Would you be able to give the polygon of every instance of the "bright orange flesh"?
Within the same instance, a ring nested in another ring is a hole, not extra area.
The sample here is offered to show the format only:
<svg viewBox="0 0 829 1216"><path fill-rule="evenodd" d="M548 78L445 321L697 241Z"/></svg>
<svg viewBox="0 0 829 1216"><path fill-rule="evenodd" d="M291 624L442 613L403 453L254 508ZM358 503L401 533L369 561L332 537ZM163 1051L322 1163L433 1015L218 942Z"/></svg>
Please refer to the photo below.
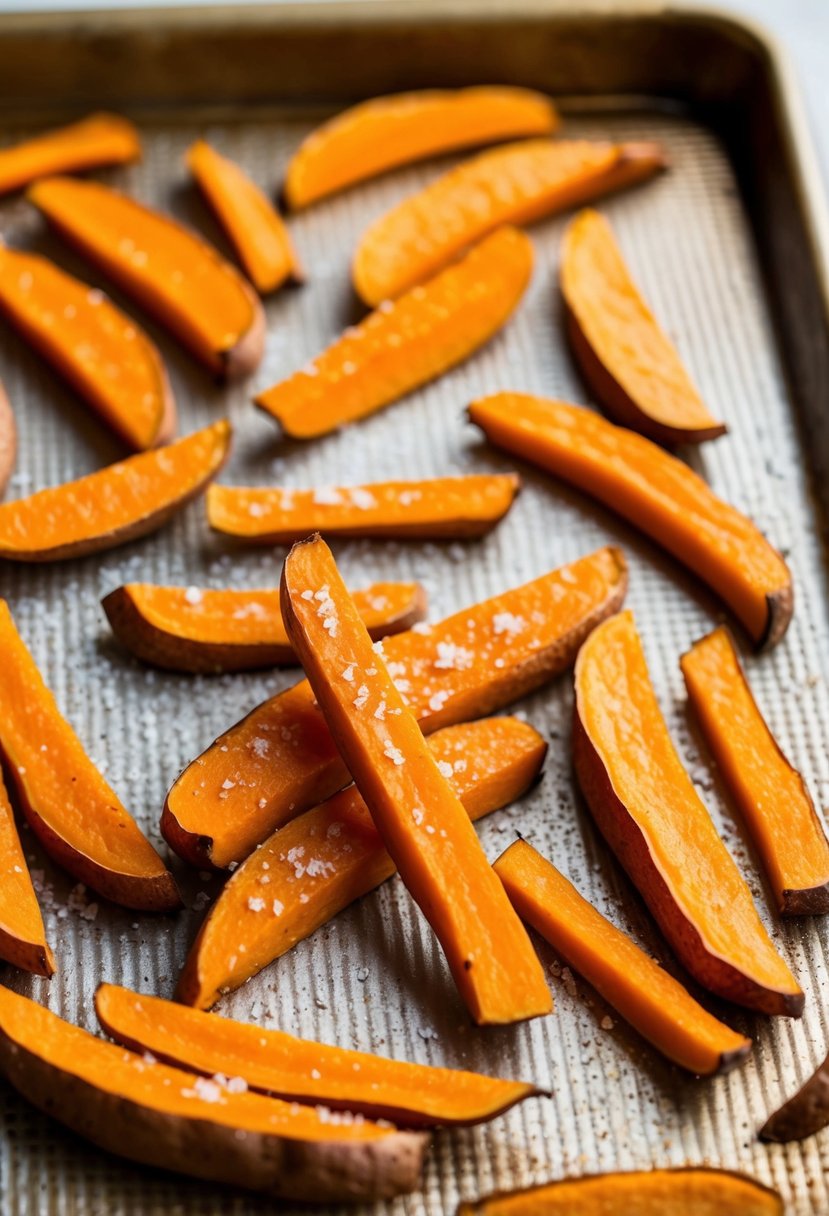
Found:
<svg viewBox="0 0 829 1216"><path fill-rule="evenodd" d="M381 643L384 657L425 733L500 709L568 669L580 644L594 624L620 607L627 588L626 568L620 551L605 548L525 585L478 604L431 626L422 625ZM263 703L230 729L188 766L169 791L162 817L162 832L172 847L194 865L223 867L242 860L275 829L345 786L350 778L305 680Z"/></svg>
<svg viewBox="0 0 829 1216"><path fill-rule="evenodd" d="M689 696L721 775L735 798L764 866L780 912L791 916L829 913L829 843L801 775L789 764L768 728L753 697L727 630L722 626L699 641L680 660Z"/></svg>
<svg viewBox="0 0 829 1216"><path fill-rule="evenodd" d="M528 936L487 861L466 811L434 757L413 713L408 709L381 656L376 653L326 544L318 537L295 545L285 561L281 582L282 610L286 627L340 751L407 888L430 923L442 947L456 983L474 1021L480 1025L507 1024L549 1012L553 1007L542 969ZM350 668L354 678L346 679L342 673Z"/></svg>
<svg viewBox="0 0 829 1216"><path fill-rule="evenodd" d="M100 292L73 278L45 258L0 247L0 311L33 346L134 450L145 450L171 440L175 429L175 409L166 372L157 348L137 325Z"/></svg>
<svg viewBox="0 0 829 1216"><path fill-rule="evenodd" d="M434 275L465 250L503 224L524 225L638 181L647 179L665 165L659 145L573 142L538 139L511 144L481 154L446 173L417 194L405 199L373 223L361 238L353 261L352 276L356 292L372 308L386 300L392 300Z"/></svg>
<svg viewBox="0 0 829 1216"><path fill-rule="evenodd" d="M302 280L302 273L284 221L259 188L235 162L219 154L205 141L199 140L188 150L187 163L200 188L225 230L254 286L263 295L276 291L287 279Z"/></svg>
<svg viewBox="0 0 829 1216"><path fill-rule="evenodd" d="M217 375L232 377L250 372L260 363L263 346L264 320L260 302L244 278L204 240L169 217L99 183L55 177L41 181L31 187L27 195L51 225L177 337L193 355Z"/></svg>
<svg viewBox="0 0 829 1216"><path fill-rule="evenodd" d="M162 861L83 750L83 746L59 710L16 629L6 602L0 599L0 651L4 656L0 669L0 750L29 824L49 854L78 879L115 902L139 909L168 909L181 905L175 883Z"/></svg>
<svg viewBox="0 0 829 1216"><path fill-rule="evenodd" d="M351 786L278 829L233 873L203 923L178 982L177 999L201 1009L212 1007L222 993L235 989L328 921L349 904L380 885L396 871L357 788ZM473 821L519 797L537 776L547 748L535 729L513 718L500 717L445 728L430 737L429 747Z"/></svg>
<svg viewBox="0 0 829 1216"><path fill-rule="evenodd" d="M377 309L311 362L310 366L256 396L256 404L277 419L288 436L305 439L322 435L379 410L463 361L490 338L508 319L525 291L532 272L533 254L530 239L513 228L500 228L471 250L462 260L393 303Z"/></svg>
<svg viewBox="0 0 829 1216"><path fill-rule="evenodd" d="M140 158L141 150L138 132L131 122L113 114L97 113L75 123L26 140L15 146L0 150L0 195L28 185L39 178L57 173L70 173L102 166L128 163Z"/></svg>
<svg viewBox="0 0 829 1216"><path fill-rule="evenodd" d="M629 874L684 965L702 985L718 995L764 1012L800 1014L804 996L759 919L749 889L720 838L674 747L651 685L642 647L630 612L622 612L601 624L584 643L576 664L576 720L574 755L577 777L598 825Z"/></svg>
<svg viewBox="0 0 829 1216"><path fill-rule="evenodd" d="M45 939L45 932L39 906L28 870L5 787L0 779L0 959L24 970L48 977L56 970L53 955Z"/></svg>
<svg viewBox="0 0 829 1216"><path fill-rule="evenodd" d="M791 576L785 561L747 517L717 497L695 472L644 437L610 423L585 408L523 394L503 393L479 400L470 407L470 417L496 446L518 455L598 499L664 547L716 591L733 610L758 646L774 644L784 633L792 614Z"/></svg>
<svg viewBox="0 0 829 1216"><path fill-rule="evenodd" d="M519 88L485 86L454 90L427 90L377 98L350 108L319 127L306 138L289 163L283 193L287 206L297 210L337 191L399 166L466 147L524 136L551 134L558 127L559 119L553 103L542 94Z"/></svg>
<svg viewBox="0 0 829 1216"><path fill-rule="evenodd" d="M29 497L0 505L0 557L18 561L50 561L100 551L158 529L168 518L202 492L210 480L217 475L228 454L231 434L229 423L221 421L165 447L134 456L72 482L39 491Z"/></svg>
<svg viewBox="0 0 829 1216"><path fill-rule="evenodd" d="M570 223L564 238L560 274L561 288L568 311L573 347L587 380L606 410L620 423L631 427L657 441L671 443L698 442L721 435L725 429L708 411L673 345L653 316L632 279L606 219L596 211L583 211Z"/></svg>
<svg viewBox="0 0 829 1216"><path fill-rule="evenodd" d="M0 384L0 498L4 492L9 479L14 469L16 454L16 427L14 415L2 384Z"/></svg>
<svg viewBox="0 0 829 1216"><path fill-rule="evenodd" d="M508 512L521 485L515 474L484 474L416 481L395 481L351 487L327 487L321 490L213 487L207 497L208 519L213 530L261 543L290 544L316 531L331 536L364 537L451 538L483 535Z"/></svg>
<svg viewBox="0 0 829 1216"><path fill-rule="evenodd" d="M595 909L555 867L521 839L508 848L493 865L519 915L553 946L632 1026L669 1059L696 1075L710 1075L743 1061L751 1049L750 1040L738 1034L709 1014L678 982Z"/></svg>
<svg viewBox="0 0 829 1216"><path fill-rule="evenodd" d="M304 1103L317 1103L389 1119L406 1126L476 1123L493 1118L518 1102L539 1092L529 1084L493 1078L470 1072L395 1061L365 1052L346 1050L194 1010L178 1004L104 983L95 994L96 1013L106 1033L132 1050L145 1051L162 1060L200 1073L243 1078L251 1089Z"/></svg>

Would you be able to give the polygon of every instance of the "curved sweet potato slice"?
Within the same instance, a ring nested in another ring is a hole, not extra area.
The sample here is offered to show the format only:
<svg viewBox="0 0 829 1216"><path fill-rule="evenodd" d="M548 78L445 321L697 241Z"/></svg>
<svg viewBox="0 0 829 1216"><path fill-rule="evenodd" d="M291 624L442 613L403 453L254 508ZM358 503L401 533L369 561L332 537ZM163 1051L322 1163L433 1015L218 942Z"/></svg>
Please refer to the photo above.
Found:
<svg viewBox="0 0 829 1216"><path fill-rule="evenodd" d="M425 90L377 98L358 104L329 120L306 137L288 165L283 191L285 203L294 211L351 185L409 163L467 147L525 136L552 134L560 123L553 101L538 92L514 87L480 86L454 90Z"/></svg>
<svg viewBox="0 0 829 1216"><path fill-rule="evenodd" d="M728 1070L743 1061L751 1051L751 1041L714 1018L668 973L583 898L569 880L525 841L519 839L492 864L517 912L638 1031L668 1059L695 1074L707 1076Z"/></svg>
<svg viewBox="0 0 829 1216"><path fill-rule="evenodd" d="M634 883L684 966L703 987L724 998L768 1014L800 1016L804 995L760 922L749 889L721 840L674 747L651 685L643 651L630 611L625 611L602 623L585 642L576 661L573 754L577 778L597 825Z"/></svg>
<svg viewBox="0 0 829 1216"><path fill-rule="evenodd" d="M679 661L690 699L708 745L725 782L740 809L765 870L781 915L816 915L829 913L829 842L802 777L786 759L763 718L751 692L727 629L721 626L697 642Z"/></svg>
<svg viewBox="0 0 829 1216"><path fill-rule="evenodd" d="M597 622L619 609L626 593L627 573L621 552L606 547L523 586L484 601L431 626L422 625L381 643L384 657L425 733L500 709L560 674L571 665L582 641ZM161 821L162 833L176 852L194 865L224 867L243 860L272 830L346 786L350 778L305 680L261 704L221 736L181 774L168 793Z"/></svg>
<svg viewBox="0 0 829 1216"><path fill-rule="evenodd" d="M16 457L16 427L13 412L2 384L0 384L0 497L4 492L13 471Z"/></svg>
<svg viewBox="0 0 829 1216"><path fill-rule="evenodd" d="M300 490L269 488L212 487L207 497L208 521L214 530L258 543L290 544L317 531L327 536L432 539L477 537L488 533L507 513L520 489L520 480L515 474L475 474L417 481L396 481L349 487L326 487L321 490Z"/></svg>
<svg viewBox="0 0 829 1216"><path fill-rule="evenodd" d="M26 863L4 784L0 779L0 959L26 971L49 978L55 971L54 957L46 941L41 913Z"/></svg>
<svg viewBox="0 0 829 1216"><path fill-rule="evenodd" d="M67 274L45 258L0 246L0 311L26 339L133 450L142 451L170 441L176 429L176 410L166 371L158 351L144 331L102 294Z"/></svg>
<svg viewBox="0 0 829 1216"><path fill-rule="evenodd" d="M373 223L362 236L354 257L352 272L354 288L367 305L374 307L395 298L433 276L466 249L503 224L524 225L648 178L665 166L659 145L634 143L622 144L538 140L523 141L487 151L449 171L418 193L407 198Z"/></svg>
<svg viewBox="0 0 829 1216"><path fill-rule="evenodd" d="M141 157L141 147L138 132L132 123L117 115L102 112L93 114L77 122L28 139L14 146L0 150L0 195L28 185L39 178L58 173L71 173L104 166L129 163Z"/></svg>
<svg viewBox="0 0 829 1216"><path fill-rule="evenodd" d="M427 1138L420 1132L404 1132L346 1115L334 1116L327 1110L270 1098L152 1061L99 1038L67 1022L27 998L2 987L0 991L0 1073L30 1103L107 1151L140 1163L266 1193L273 1197L331 1203L347 1200L377 1200L413 1190L417 1185Z"/></svg>
<svg viewBox="0 0 829 1216"><path fill-rule="evenodd" d="M115 903L136 909L165 910L181 906L174 879L103 777L95 768L68 722L64 719L16 629L6 602L0 600L0 739L0 751L27 820L45 850L72 875Z"/></svg>
<svg viewBox="0 0 829 1216"><path fill-rule="evenodd" d="M203 491L220 470L229 452L231 433L229 422L221 421L162 448L142 453L63 485L42 490L26 498L0 505L0 558L16 561L43 562L71 558L106 550L155 531Z"/></svg>
<svg viewBox="0 0 829 1216"><path fill-rule="evenodd" d="M817 1133L829 1124L829 1057L827 1057L795 1094L770 1116L758 1133L762 1140L784 1143L804 1139Z"/></svg>
<svg viewBox="0 0 829 1216"><path fill-rule="evenodd" d="M470 419L480 427L492 443L535 464L597 499L645 533L703 580L729 605L759 649L773 646L784 635L793 613L793 592L790 572L785 562L750 519L716 496L703 480L683 463L645 438L605 420L588 409L524 394L502 393L476 401L469 409Z"/></svg>
<svg viewBox="0 0 829 1216"><path fill-rule="evenodd" d="M99 183L56 177L40 181L30 188L27 196L59 233L172 333L202 363L216 375L229 380L245 376L258 366L264 350L264 315L259 299L245 279L210 244L175 220Z"/></svg>
<svg viewBox="0 0 829 1216"><path fill-rule="evenodd" d="M508 1024L551 1012L552 1002L541 967L528 936L485 856L463 804L440 768L414 716L395 685L382 657L376 653L325 542L317 536L293 546L283 566L281 600L284 623L334 738L405 885L431 925L441 945L456 984L474 1021L480 1025ZM352 680L342 676L350 668Z"/></svg>
<svg viewBox="0 0 829 1216"><path fill-rule="evenodd" d="M560 277L570 343L586 381L605 410L618 422L664 444L699 443L723 435L727 428L709 413L671 340L658 324L632 279L606 219L594 210L582 211L569 225L563 242Z"/></svg>
<svg viewBox="0 0 829 1216"><path fill-rule="evenodd" d="M282 621L278 590L201 589L196 587L166 587L149 584L127 584L108 594L101 602L113 631L125 647L143 661L168 670L205 673L235 671L297 662ZM352 594L371 637L377 639L409 629L425 616L426 595L418 583L379 583Z"/></svg>
<svg viewBox="0 0 829 1216"><path fill-rule="evenodd" d="M230 239L250 279L260 294L265 295L275 291L288 280L300 282L303 276L284 221L259 188L235 162L219 154L205 140L198 140L187 152L187 163L198 185Z"/></svg>
<svg viewBox="0 0 829 1216"><path fill-rule="evenodd" d="M456 264L447 268L421 287L416 287L394 302L377 309L336 341L304 369L256 396L256 404L276 419L288 435L301 440L320 436L379 410L460 363L492 337L514 311L530 280L533 260L532 244L524 234L509 226L492 233Z"/></svg>
<svg viewBox="0 0 829 1216"><path fill-rule="evenodd" d="M238 867L211 908L190 951L177 988L177 999L201 1009L212 1007L223 992L232 991L333 918L342 909L380 885L396 871L357 788L351 786L278 829ZM513 718L502 717L443 728L429 738L429 747L473 821L519 797L537 777L546 752L546 744L532 727Z"/></svg>
<svg viewBox="0 0 829 1216"><path fill-rule="evenodd" d="M520 1101L540 1093L533 1085L462 1071L397 1061L360 1051L346 1050L217 1016L109 984L100 985L94 998L97 1016L106 1034L133 1051L149 1052L158 1059L202 1074L241 1077L250 1089L303 1103L323 1103L326 1107L360 1112L374 1118L385 1118L408 1127L475 1124L493 1119Z"/></svg>
<svg viewBox="0 0 829 1216"><path fill-rule="evenodd" d="M523 1190L491 1196L476 1202L460 1204L457 1216L628 1216L631 1212L639 1216L783 1216L783 1203L778 1193L740 1173L705 1167L678 1168L603 1174L563 1180Z"/></svg>

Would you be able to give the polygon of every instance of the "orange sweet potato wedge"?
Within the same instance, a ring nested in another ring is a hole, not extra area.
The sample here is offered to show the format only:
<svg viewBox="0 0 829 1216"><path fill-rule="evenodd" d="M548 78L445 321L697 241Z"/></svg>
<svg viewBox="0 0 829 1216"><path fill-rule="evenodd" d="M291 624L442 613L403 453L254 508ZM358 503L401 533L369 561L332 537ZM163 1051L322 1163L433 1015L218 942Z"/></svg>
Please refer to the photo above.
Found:
<svg viewBox="0 0 829 1216"><path fill-rule="evenodd" d="M57 177L40 181L29 189L28 198L61 235L178 339L192 355L218 377L229 380L245 376L259 366L264 348L264 314L258 297L243 276L208 243L175 220L101 184Z"/></svg>
<svg viewBox="0 0 829 1216"><path fill-rule="evenodd" d="M124 646L145 663L168 670L203 673L237 671L297 662L282 621L278 590L202 589L195 587L166 587L149 584L127 584L108 594L101 602L113 631ZM425 617L426 595L419 583L378 583L352 594L371 637L377 639L407 630Z"/></svg>
<svg viewBox="0 0 829 1216"><path fill-rule="evenodd" d="M761 1140L783 1143L802 1140L814 1135L829 1125L829 1057L827 1057L798 1090L777 1110L770 1116L758 1133Z"/></svg>
<svg viewBox="0 0 829 1216"><path fill-rule="evenodd" d="M126 1047L201 1074L241 1077L250 1089L297 1102L353 1111L408 1127L475 1124L495 1118L515 1104L540 1092L532 1085L464 1071L413 1064L305 1040L286 1033L245 1024L104 983L96 991L95 1006L98 1019L107 1034Z"/></svg>
<svg viewBox="0 0 829 1216"><path fill-rule="evenodd" d="M486 858L465 808L441 769L380 655L375 651L326 543L318 536L294 545L284 564L281 585L282 612L286 628L339 749L370 812L375 825L404 882L438 938L455 981L474 1021L480 1025L504 1025L551 1012L552 1003L544 974L528 936ZM352 680L342 676L350 668Z"/></svg>
<svg viewBox="0 0 829 1216"><path fill-rule="evenodd" d="M40 178L59 173L72 173L104 166L126 164L141 158L141 146L137 129L128 120L116 115L102 112L93 114L77 122L26 140L14 146L0 150L0 194L5 194L26 186Z"/></svg>
<svg viewBox="0 0 829 1216"><path fill-rule="evenodd" d="M1 498L14 469L16 457L16 426L13 412L2 384L0 384L0 496Z"/></svg>
<svg viewBox="0 0 829 1216"><path fill-rule="evenodd" d="M717 1020L690 995L687 990L581 896L568 879L524 840L518 840L499 857L493 866L517 912L643 1036L668 1059L696 1075L707 1076L726 1071L745 1060L751 1049L751 1041Z"/></svg>
<svg viewBox="0 0 829 1216"><path fill-rule="evenodd" d="M145 332L97 290L63 272L46 258L0 246L0 311L16 329L122 439L132 449L140 452L170 441L175 433L176 415L174 399L160 354Z"/></svg>
<svg viewBox="0 0 829 1216"><path fill-rule="evenodd" d="M606 219L596 211L584 210L569 224L563 243L560 277L569 342L586 381L607 413L616 421L662 444L700 443L723 435L727 428L710 414L670 339L657 322L632 279Z"/></svg>
<svg viewBox="0 0 829 1216"><path fill-rule="evenodd" d="M315 490L213 486L206 499L209 524L214 530L248 541L266 544L290 544L316 531L328 536L346 538L450 539L477 537L486 534L506 515L520 489L520 480L515 474L476 474L416 481L395 481L348 487L326 487Z"/></svg>
<svg viewBox="0 0 829 1216"><path fill-rule="evenodd" d="M647 439L607 421L585 408L523 394L501 393L474 402L468 414L493 444L525 459L592 496L649 536L712 588L735 613L758 649L769 648L782 638L792 617L794 600L791 575L787 565L750 519L716 496L706 483L682 462Z"/></svg>
<svg viewBox="0 0 829 1216"><path fill-rule="evenodd" d="M72 482L39 491L26 498L0 505L0 558L24 562L43 562L73 558L106 550L158 530L164 523L201 493L220 470L229 452L231 433L229 422L220 421L162 448L141 453Z"/></svg>
<svg viewBox="0 0 829 1216"><path fill-rule="evenodd" d="M69 723L65 720L16 629L7 604L0 599L0 737L0 754L27 821L46 852L71 874L109 900L140 911L177 909L181 903L174 879L105 780L92 763Z"/></svg>
<svg viewBox="0 0 829 1216"><path fill-rule="evenodd" d="M564 1179L523 1190L491 1196L475 1202L460 1204L457 1216L629 1216L632 1212L637 1216L783 1216L783 1203L778 1193L740 1173L705 1167L678 1168L612 1173Z"/></svg>
<svg viewBox="0 0 829 1216"><path fill-rule="evenodd" d="M5 786L0 779L0 959L26 971L49 978L56 971L54 957L46 941L43 923L37 899L27 867Z"/></svg>
<svg viewBox="0 0 829 1216"><path fill-rule="evenodd" d="M491 234L456 264L445 269L432 280L375 311L347 332L302 370L259 394L254 402L279 422L284 432L295 439L312 439L376 412L463 361L495 334L514 311L530 280L533 261L532 244L524 234L508 226Z"/></svg>
<svg viewBox="0 0 829 1216"><path fill-rule="evenodd" d="M767 726L754 699L727 629L721 626L699 641L682 657L680 663L690 701L722 778L733 796L760 857L780 915L816 915L829 913L829 843L801 774L790 765Z"/></svg>
<svg viewBox="0 0 829 1216"><path fill-rule="evenodd" d="M333 918L342 909L380 885L396 871L357 788L352 785L278 829L241 864L224 887L202 925L180 977L176 994L178 1000L203 1010L212 1007L223 992L232 991ZM538 776L547 746L532 727L514 718L501 717L446 727L430 737L429 746L473 822L519 797Z"/></svg>
<svg viewBox="0 0 829 1216"><path fill-rule="evenodd" d="M187 163L199 187L227 234L249 278L261 296L275 291L287 281L302 282L303 274L284 221L260 189L235 162L219 154L205 140L198 140L187 152Z"/></svg>
<svg viewBox="0 0 829 1216"><path fill-rule="evenodd" d="M804 995L760 922L749 889L721 840L674 747L651 685L643 651L631 612L622 612L602 623L585 642L576 661L573 754L577 778L598 827L634 883L683 965L704 988L728 1000L768 1014L800 1016Z"/></svg>
<svg viewBox="0 0 829 1216"><path fill-rule="evenodd" d="M348 187L401 166L463 148L510 139L551 134L559 125L558 113L549 98L531 90L512 87L481 86L455 90L425 90L377 98L359 104L334 117L307 136L289 163L282 194L289 209L297 210Z"/></svg>
<svg viewBox="0 0 829 1216"><path fill-rule="evenodd" d="M658 145L642 143L613 144L540 139L517 142L483 153L453 169L416 194L405 199L372 224L360 239L353 261L352 280L359 297L371 308L401 295L438 272L465 250L503 224L522 226L648 178L664 167L664 156Z"/></svg>
<svg viewBox="0 0 829 1216"><path fill-rule="evenodd" d="M495 712L559 675L571 665L582 641L596 623L620 608L627 589L627 571L620 551L606 548L518 588L468 608L432 626L422 625L380 643L387 664L425 732ZM181 774L168 793L161 821L163 835L178 854L198 867L224 868L247 857L273 830L345 787L350 777L305 680L261 704L221 736Z"/></svg>
<svg viewBox="0 0 829 1216"><path fill-rule="evenodd" d="M389 1198L417 1187L426 1143L423 1132L403 1132L367 1120L238 1090L243 1089L144 1058L68 1023L30 999L0 987L0 1074L29 1102L104 1150L140 1163L268 1194L272 1197L328 1203Z"/></svg>

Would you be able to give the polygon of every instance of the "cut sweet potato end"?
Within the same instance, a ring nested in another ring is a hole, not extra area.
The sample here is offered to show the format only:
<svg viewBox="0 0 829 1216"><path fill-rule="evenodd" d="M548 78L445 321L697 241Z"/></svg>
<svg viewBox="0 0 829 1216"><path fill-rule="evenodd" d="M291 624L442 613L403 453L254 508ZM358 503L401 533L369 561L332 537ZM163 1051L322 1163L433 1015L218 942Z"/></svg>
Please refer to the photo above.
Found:
<svg viewBox="0 0 829 1216"><path fill-rule="evenodd" d="M9 480L14 470L17 446L16 437L16 426L13 412L4 388L0 383L0 497L2 497Z"/></svg>
<svg viewBox="0 0 829 1216"><path fill-rule="evenodd" d="M761 1140L783 1143L805 1139L819 1132L829 1124L829 1058L828 1056L795 1094L770 1116L758 1133Z"/></svg>
<svg viewBox="0 0 829 1216"><path fill-rule="evenodd" d="M133 124L118 115L103 112L93 114L75 123L31 138L11 147L0 150L0 195L28 185L37 179L51 174L81 171L102 166L128 163L140 159L141 147L138 132Z"/></svg>
<svg viewBox="0 0 829 1216"><path fill-rule="evenodd" d="M0 958L23 970L48 978L56 971L53 953L46 942L42 917L14 820L5 786L0 779Z"/></svg>

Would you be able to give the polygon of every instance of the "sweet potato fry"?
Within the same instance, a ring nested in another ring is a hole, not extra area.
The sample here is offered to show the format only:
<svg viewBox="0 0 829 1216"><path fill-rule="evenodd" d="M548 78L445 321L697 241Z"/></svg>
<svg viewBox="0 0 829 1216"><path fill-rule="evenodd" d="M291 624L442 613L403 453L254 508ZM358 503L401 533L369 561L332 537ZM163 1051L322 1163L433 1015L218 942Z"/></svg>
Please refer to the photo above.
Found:
<svg viewBox="0 0 829 1216"><path fill-rule="evenodd" d="M0 959L26 971L49 978L55 971L54 957L46 941L41 913L18 835L5 786L0 779Z"/></svg>
<svg viewBox="0 0 829 1216"><path fill-rule="evenodd" d="M538 139L518 142L483 153L453 169L415 195L407 198L373 223L361 238L353 261L352 280L359 297L371 308L401 295L437 273L463 251L503 224L524 225L648 178L664 167L665 161L659 145L634 143L619 144L557 141Z"/></svg>
<svg viewBox="0 0 829 1216"><path fill-rule="evenodd" d="M793 612L792 577L784 560L762 535L752 521L718 497L689 467L642 436L608 422L588 409L524 394L502 393L476 401L469 409L470 419L480 427L492 443L535 464L590 495L643 531L711 587L736 614L758 649L775 645L785 633Z"/></svg>
<svg viewBox="0 0 829 1216"><path fill-rule="evenodd" d="M306 137L289 163L283 191L285 202L294 211L350 186L400 166L466 147L525 136L552 134L560 123L554 104L544 95L524 88L481 86L455 90L426 90L376 98L359 104L334 117Z"/></svg>
<svg viewBox="0 0 829 1216"><path fill-rule="evenodd" d="M40 181L29 189L28 198L61 235L178 339L192 355L218 377L229 380L247 375L259 365L264 347L264 314L258 297L245 279L206 241L171 218L101 184L57 177Z"/></svg>
<svg viewBox="0 0 829 1216"><path fill-rule="evenodd" d="M0 150L0 195L25 187L39 178L58 173L71 173L104 166L129 163L140 158L141 148L137 129L128 120L116 115L102 112L93 114L77 122L28 139L14 146Z"/></svg>
<svg viewBox="0 0 829 1216"><path fill-rule="evenodd" d="M2 384L0 384L0 496L1 498L13 471L16 457L16 427L13 412Z"/></svg>
<svg viewBox="0 0 829 1216"><path fill-rule="evenodd" d="M74 481L40 491L28 497L0 505L0 558L24 562L43 562L72 558L109 549L156 530L203 491L211 479L218 474L229 452L231 434L229 422L221 421L162 448L142 453Z"/></svg>
<svg viewBox="0 0 829 1216"><path fill-rule="evenodd" d="M62 271L46 258L0 246L0 310L16 329L131 448L139 452L171 441L176 425L175 404L160 353L143 330L98 291Z"/></svg>
<svg viewBox="0 0 829 1216"><path fill-rule="evenodd" d="M192 947L178 983L177 999L201 1009L212 1007L223 992L232 991L333 918L338 912L385 881L396 871L361 796L353 785L278 829L255 850L233 874L209 912ZM441 769L446 774L473 821L518 798L537 777L546 752L546 744L532 727L513 718L501 717L443 728L430 737L429 745Z"/></svg>
<svg viewBox="0 0 829 1216"><path fill-rule="evenodd" d="M102 603L113 632L126 648L143 661L168 670L203 673L232 671L297 663L282 622L278 590L201 589L196 587L165 587L148 584L127 584L106 595ZM409 629L425 616L426 595L418 583L379 583L352 594L371 637L377 639Z"/></svg>
<svg viewBox="0 0 829 1216"><path fill-rule="evenodd" d="M596 623L620 608L628 585L624 559L618 550L606 548L524 585L465 610L432 626L422 626L382 642L384 658L426 733L496 711L552 679L570 666L581 643ZM178 854L195 865L222 868L243 860L271 831L344 787L350 779L306 680L259 705L188 766L169 791L162 816L162 833Z"/></svg>
<svg viewBox="0 0 829 1216"><path fill-rule="evenodd" d="M85 752L69 723L64 719L16 629L6 602L0 600L0 738L0 754L30 827L47 853L73 876L113 902L135 909L166 910L181 906L174 879Z"/></svg>
<svg viewBox="0 0 829 1216"><path fill-rule="evenodd" d="M290 544L317 531L327 536L426 539L469 538L486 534L505 516L520 489L520 479L514 474L477 474L417 481L395 481L348 487L326 487L320 490L300 490L269 488L212 487L206 500L209 523L214 530L256 543Z"/></svg>
<svg viewBox="0 0 829 1216"><path fill-rule="evenodd" d="M829 1057L827 1057L790 1099L771 1115L758 1133L761 1140L785 1143L806 1139L820 1131L829 1124Z"/></svg>
<svg viewBox="0 0 829 1216"><path fill-rule="evenodd" d="M530 280L533 259L532 244L524 234L507 227L492 233L456 264L442 271L422 287L416 287L394 303L377 309L300 371L256 396L255 403L278 421L287 435L301 440L320 436L379 410L467 358L501 328L516 307Z"/></svg>

